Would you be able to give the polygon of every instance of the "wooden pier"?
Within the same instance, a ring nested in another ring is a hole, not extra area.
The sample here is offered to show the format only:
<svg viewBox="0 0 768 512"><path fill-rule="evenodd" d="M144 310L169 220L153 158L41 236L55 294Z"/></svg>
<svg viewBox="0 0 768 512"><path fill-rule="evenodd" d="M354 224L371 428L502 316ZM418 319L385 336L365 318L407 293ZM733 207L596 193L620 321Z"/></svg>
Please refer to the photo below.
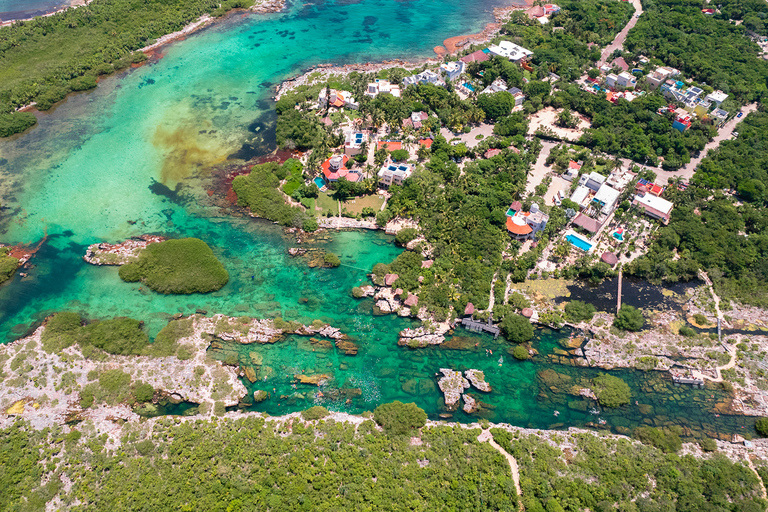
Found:
<svg viewBox="0 0 768 512"><path fill-rule="evenodd" d="M703 379L699 379L683 377L679 377L675 376L672 381L676 384L688 384L694 386L704 387L705 383Z"/></svg>
<svg viewBox="0 0 768 512"><path fill-rule="evenodd" d="M617 315L621 308L622 288L622 269L619 269L618 282L617 304L617 308L616 313Z"/></svg>
<svg viewBox="0 0 768 512"><path fill-rule="evenodd" d="M493 325L490 317L487 322L482 322L474 320L468 317L461 320L461 325L468 330L478 332L484 331L494 335L494 338L498 338L500 331L499 327Z"/></svg>

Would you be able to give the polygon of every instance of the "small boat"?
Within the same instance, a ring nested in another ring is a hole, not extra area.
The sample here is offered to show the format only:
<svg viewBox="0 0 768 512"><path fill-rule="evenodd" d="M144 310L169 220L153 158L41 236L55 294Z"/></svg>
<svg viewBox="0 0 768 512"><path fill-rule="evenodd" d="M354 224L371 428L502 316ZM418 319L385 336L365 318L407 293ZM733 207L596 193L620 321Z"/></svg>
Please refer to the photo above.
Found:
<svg viewBox="0 0 768 512"><path fill-rule="evenodd" d="M605 425L607 423L605 419L600 418L599 417L598 422L601 425Z"/></svg>

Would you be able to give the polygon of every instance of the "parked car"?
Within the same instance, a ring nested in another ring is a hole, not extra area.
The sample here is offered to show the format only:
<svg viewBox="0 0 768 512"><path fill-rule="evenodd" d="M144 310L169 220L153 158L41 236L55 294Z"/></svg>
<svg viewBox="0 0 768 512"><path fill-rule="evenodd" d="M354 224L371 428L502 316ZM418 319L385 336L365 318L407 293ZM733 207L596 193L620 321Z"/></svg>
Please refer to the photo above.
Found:
<svg viewBox="0 0 768 512"><path fill-rule="evenodd" d="M741 118L743 116L743 112L739 112L737 115L737 118Z"/></svg>

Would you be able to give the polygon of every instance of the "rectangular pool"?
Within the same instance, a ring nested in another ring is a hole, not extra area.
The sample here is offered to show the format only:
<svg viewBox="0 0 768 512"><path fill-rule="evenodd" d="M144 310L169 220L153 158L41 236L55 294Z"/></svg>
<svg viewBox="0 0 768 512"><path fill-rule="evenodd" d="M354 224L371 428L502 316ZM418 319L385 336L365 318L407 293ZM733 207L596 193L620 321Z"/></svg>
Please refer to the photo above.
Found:
<svg viewBox="0 0 768 512"><path fill-rule="evenodd" d="M567 234L566 238L572 245L586 252L587 252L593 248L593 244L575 234Z"/></svg>
<svg viewBox="0 0 768 512"><path fill-rule="evenodd" d="M322 178L318 177L317 176L314 180L315 183L318 188L322 190L326 185L324 180Z"/></svg>

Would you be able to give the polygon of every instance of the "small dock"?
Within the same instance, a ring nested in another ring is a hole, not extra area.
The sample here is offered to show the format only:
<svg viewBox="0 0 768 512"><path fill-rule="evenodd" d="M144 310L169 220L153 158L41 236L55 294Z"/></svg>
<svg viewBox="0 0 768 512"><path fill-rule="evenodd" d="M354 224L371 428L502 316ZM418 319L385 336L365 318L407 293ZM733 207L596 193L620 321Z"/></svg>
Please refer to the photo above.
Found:
<svg viewBox="0 0 768 512"><path fill-rule="evenodd" d="M674 376L673 381L676 385L685 384L691 385L695 387L698 386L703 388L705 383L703 379L697 379L693 378L681 377Z"/></svg>
<svg viewBox="0 0 768 512"><path fill-rule="evenodd" d="M487 323L474 320L468 317L461 320L461 325L468 330L476 332L487 332L494 335L494 339L498 338L500 331L499 327L493 325L491 319L488 320Z"/></svg>

